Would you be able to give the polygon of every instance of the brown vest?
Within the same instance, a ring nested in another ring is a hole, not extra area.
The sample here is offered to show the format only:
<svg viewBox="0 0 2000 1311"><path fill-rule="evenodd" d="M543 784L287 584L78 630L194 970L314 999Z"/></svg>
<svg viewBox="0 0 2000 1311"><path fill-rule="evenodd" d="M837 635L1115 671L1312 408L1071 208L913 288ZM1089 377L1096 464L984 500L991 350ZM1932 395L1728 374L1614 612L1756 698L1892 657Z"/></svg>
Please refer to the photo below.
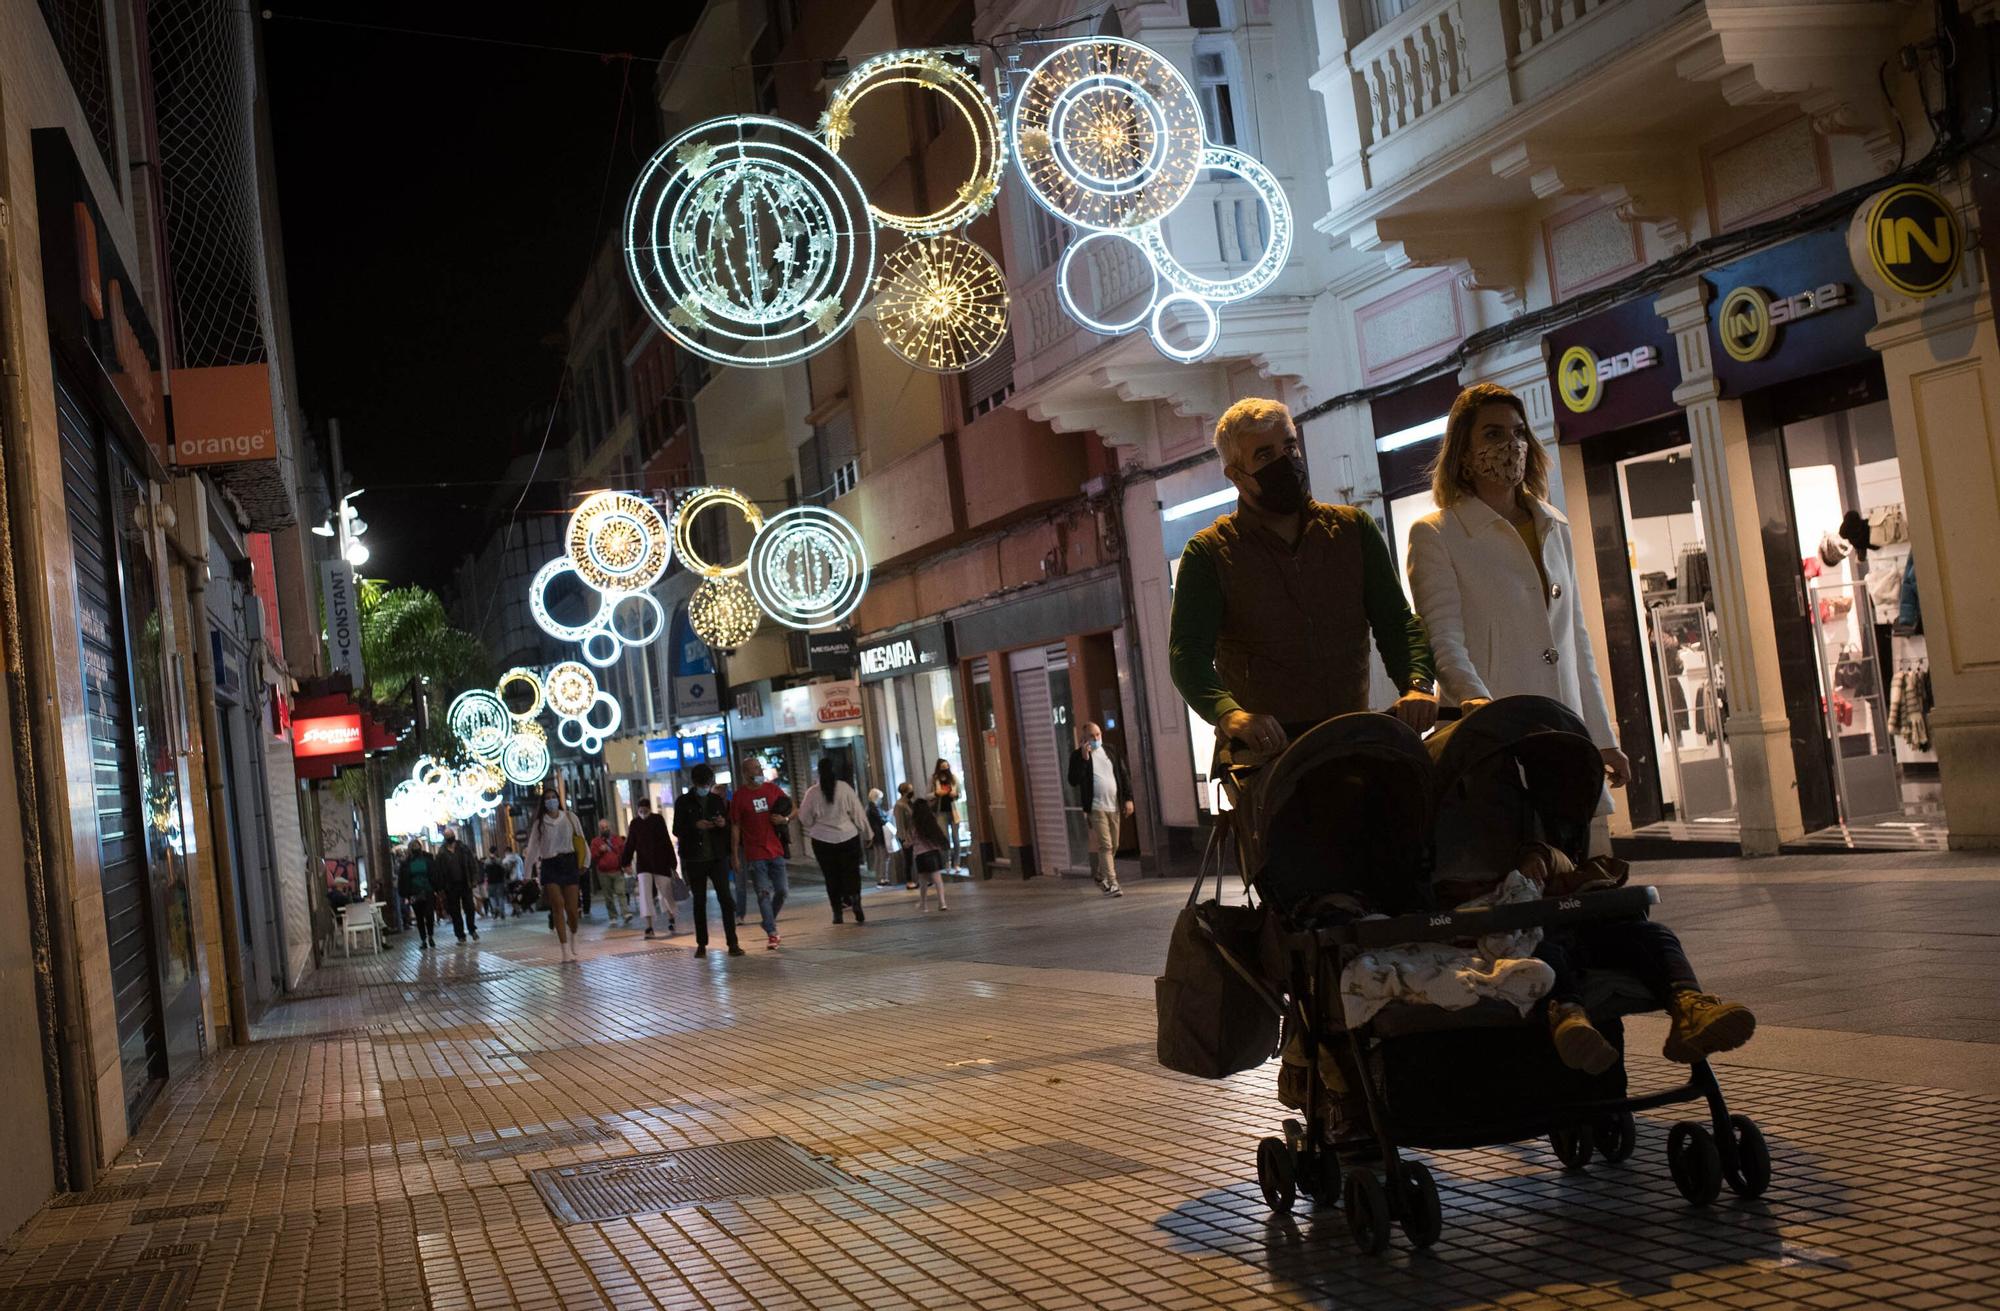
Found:
<svg viewBox="0 0 2000 1311"><path fill-rule="evenodd" d="M1222 517L1200 534L1213 551L1225 604L1214 660L1217 675L1242 707L1296 727L1367 708L1370 682L1369 626L1364 607L1363 561L1358 509L1309 501L1303 532L1295 549L1238 513Z"/></svg>

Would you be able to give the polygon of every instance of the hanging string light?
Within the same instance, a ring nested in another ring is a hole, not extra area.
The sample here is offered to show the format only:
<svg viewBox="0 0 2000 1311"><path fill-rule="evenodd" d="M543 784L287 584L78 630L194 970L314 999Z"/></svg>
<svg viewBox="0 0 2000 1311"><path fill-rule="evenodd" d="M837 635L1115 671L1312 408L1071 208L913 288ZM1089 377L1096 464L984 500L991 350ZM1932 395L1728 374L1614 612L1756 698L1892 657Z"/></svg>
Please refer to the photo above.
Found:
<svg viewBox="0 0 2000 1311"><path fill-rule="evenodd" d="M743 517L753 536L763 525L763 516L755 503L735 489L722 487L704 487L695 489L684 496L676 510L673 527L674 547L686 568L702 577L715 578L738 574L748 567L748 559L726 566L708 561L698 554L691 539L694 520L705 511L720 507L732 508Z"/></svg>
<svg viewBox="0 0 2000 1311"><path fill-rule="evenodd" d="M447 712L447 725L466 751L477 758L489 760L497 757L512 727L512 718L500 696L494 691L474 689L462 693L452 701Z"/></svg>
<svg viewBox="0 0 2000 1311"><path fill-rule="evenodd" d="M768 520L752 542L748 575L750 589L758 605L782 624L801 629L836 623L853 612L866 588L869 569L865 546L859 532L845 518L820 506L793 506Z"/></svg>
<svg viewBox="0 0 2000 1311"><path fill-rule="evenodd" d="M913 87L940 97L964 122L971 137L971 159L967 176L944 205L926 214L912 215L890 211L870 202L868 210L877 224L916 236L932 236L960 228L992 209L1000 187L1007 156L1005 138L997 108L977 78L978 50L902 50L877 55L860 62L838 85L817 125L828 148L838 154L856 133L855 108L871 94L892 87Z"/></svg>
<svg viewBox="0 0 2000 1311"><path fill-rule="evenodd" d="M953 235L908 241L886 257L873 306L877 325L888 348L909 364L937 373L959 372L993 355L1004 339L1008 327L1009 299L1004 271L987 251L967 240Z"/></svg>
<svg viewBox="0 0 2000 1311"><path fill-rule="evenodd" d="M757 599L745 583L733 576L714 576L706 579L695 589L688 602L688 620L693 632L710 648L725 651L734 650L748 643L759 628L760 618Z"/></svg>

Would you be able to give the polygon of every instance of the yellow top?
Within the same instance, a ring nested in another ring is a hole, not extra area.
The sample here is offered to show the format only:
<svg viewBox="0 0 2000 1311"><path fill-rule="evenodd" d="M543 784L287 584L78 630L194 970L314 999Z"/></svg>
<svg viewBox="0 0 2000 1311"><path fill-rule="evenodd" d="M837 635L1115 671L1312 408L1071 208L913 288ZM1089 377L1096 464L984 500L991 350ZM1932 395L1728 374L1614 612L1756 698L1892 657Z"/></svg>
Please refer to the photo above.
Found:
<svg viewBox="0 0 2000 1311"><path fill-rule="evenodd" d="M1536 519L1531 513L1523 521L1513 525L1521 538L1540 576L1543 593L1546 599L1548 589L1548 579L1542 557L1541 547Z"/></svg>

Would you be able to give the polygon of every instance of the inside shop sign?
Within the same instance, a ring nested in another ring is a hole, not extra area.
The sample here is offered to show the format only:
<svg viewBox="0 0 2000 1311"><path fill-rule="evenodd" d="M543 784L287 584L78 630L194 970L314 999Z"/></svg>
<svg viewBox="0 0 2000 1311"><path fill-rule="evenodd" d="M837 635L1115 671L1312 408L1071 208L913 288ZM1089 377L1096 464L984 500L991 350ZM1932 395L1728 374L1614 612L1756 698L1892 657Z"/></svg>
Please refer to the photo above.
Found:
<svg viewBox="0 0 2000 1311"><path fill-rule="evenodd" d="M1724 351L1734 360L1747 363L1765 358L1775 348L1778 330L1784 325L1851 304L1851 291L1846 283L1832 282L1779 299L1754 286L1738 286L1724 297L1718 312L1718 331Z"/></svg>
<svg viewBox="0 0 2000 1311"><path fill-rule="evenodd" d="M1575 414L1587 413L1595 409L1603 397L1603 383L1659 365L1659 351L1651 345L1641 345L1602 359L1586 346L1576 345L1566 350L1559 360L1557 372L1558 391L1565 407Z"/></svg>

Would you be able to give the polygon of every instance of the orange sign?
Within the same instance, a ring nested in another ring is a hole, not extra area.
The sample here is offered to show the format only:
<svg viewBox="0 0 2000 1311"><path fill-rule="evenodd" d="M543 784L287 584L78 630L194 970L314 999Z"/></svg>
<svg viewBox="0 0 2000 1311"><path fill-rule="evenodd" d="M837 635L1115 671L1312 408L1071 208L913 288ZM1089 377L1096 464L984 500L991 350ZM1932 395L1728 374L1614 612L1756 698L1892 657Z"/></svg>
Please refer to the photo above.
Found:
<svg viewBox="0 0 2000 1311"><path fill-rule="evenodd" d="M358 755L363 751L362 719L358 713L293 720L295 758L307 758L341 755Z"/></svg>
<svg viewBox="0 0 2000 1311"><path fill-rule="evenodd" d="M177 369L172 373L175 463L182 467L276 459L277 451L268 364L259 364Z"/></svg>

